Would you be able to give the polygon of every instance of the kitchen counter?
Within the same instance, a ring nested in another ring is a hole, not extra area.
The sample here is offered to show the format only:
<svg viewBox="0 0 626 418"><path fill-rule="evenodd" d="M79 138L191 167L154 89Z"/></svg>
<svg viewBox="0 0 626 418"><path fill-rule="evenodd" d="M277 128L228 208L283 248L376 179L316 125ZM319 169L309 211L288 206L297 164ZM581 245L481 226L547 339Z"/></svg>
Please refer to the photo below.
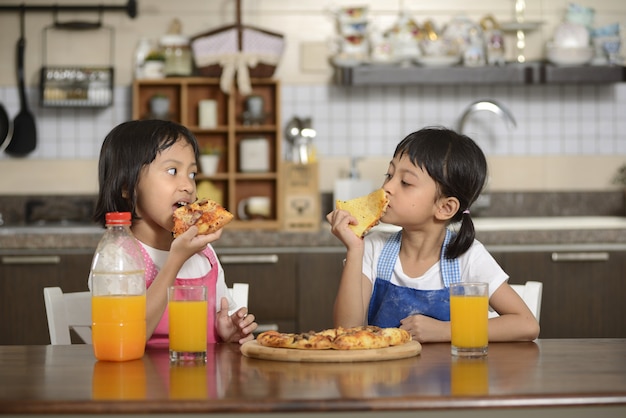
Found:
<svg viewBox="0 0 626 418"><path fill-rule="evenodd" d="M476 237L487 246L526 245L571 245L576 244L587 245L603 244L626 246L626 217L596 216L569 217L474 218ZM95 249L104 230L96 226L20 226L16 227L0 226L0 250L15 250ZM340 241L331 234L328 224L324 223L318 232L296 232L226 229L215 247L227 249L236 248L304 248L342 248ZM379 229L396 228L388 225L378 225Z"/></svg>
<svg viewBox="0 0 626 418"><path fill-rule="evenodd" d="M488 357L476 360L458 360L450 356L450 343L424 344L420 355L411 358L373 362L341 363L298 363L252 359L242 356L237 344L209 345L207 365L170 366L167 349L149 349L143 359L124 363L99 362L95 359L90 345L52 346L0 346L0 414L58 414L159 414L164 417L185 414L211 414L215 416L243 416L266 413L310 413L314 416L364 416L411 416L438 413L437 417L463 416L499 417L550 416L582 417L586 416L623 417L626 411L626 339L559 339L520 343L490 343Z"/></svg>

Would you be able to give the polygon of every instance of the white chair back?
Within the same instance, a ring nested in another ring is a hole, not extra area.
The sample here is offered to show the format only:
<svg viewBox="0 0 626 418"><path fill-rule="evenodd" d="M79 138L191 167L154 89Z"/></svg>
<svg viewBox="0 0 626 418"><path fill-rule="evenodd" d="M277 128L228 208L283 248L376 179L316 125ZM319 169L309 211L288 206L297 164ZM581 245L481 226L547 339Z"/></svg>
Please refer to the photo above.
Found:
<svg viewBox="0 0 626 418"><path fill-rule="evenodd" d="M242 307L248 307L248 302L249 284L245 283L233 283L233 287L229 289L230 294L236 304L236 308L229 311L229 315L232 315L237 310Z"/></svg>
<svg viewBox="0 0 626 418"><path fill-rule="evenodd" d="M51 345L68 345L72 343L71 338L70 329L73 329L84 342L88 344L92 344L91 331L91 292L85 292L63 293L60 287L48 287L44 289L44 298L48 323ZM248 305L248 300L249 284L245 283L234 283L232 288L228 288L230 293L235 302L237 307L229 313L230 315L240 308Z"/></svg>
<svg viewBox="0 0 626 418"><path fill-rule="evenodd" d="M524 301L537 320L538 321L540 320L542 293L543 283L536 281L528 281L523 285L516 285L514 284L510 285L520 296ZM495 311L489 310L489 316L490 318L499 316Z"/></svg>
<svg viewBox="0 0 626 418"><path fill-rule="evenodd" d="M86 344L92 344L91 329L92 322L91 313L91 293L88 291L83 292L63 293L61 287L48 287L44 289L44 296L50 339L52 345L67 345L72 344L71 339L70 329L73 329Z"/></svg>

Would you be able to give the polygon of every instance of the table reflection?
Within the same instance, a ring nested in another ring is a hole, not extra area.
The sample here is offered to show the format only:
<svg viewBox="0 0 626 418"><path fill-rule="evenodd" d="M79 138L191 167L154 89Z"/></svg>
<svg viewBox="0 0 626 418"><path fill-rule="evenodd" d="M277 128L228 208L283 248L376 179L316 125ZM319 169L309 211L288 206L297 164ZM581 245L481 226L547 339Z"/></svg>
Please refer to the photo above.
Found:
<svg viewBox="0 0 626 418"><path fill-rule="evenodd" d="M144 359L135 360L122 362L100 361L96 361L93 367L92 390L92 395L93 399L102 400L121 400L146 399L146 369Z"/></svg>
<svg viewBox="0 0 626 418"><path fill-rule="evenodd" d="M475 359L457 358L450 355L449 344L424 344L420 355L406 359L365 362L323 363L289 362L255 359L242 356L238 344L215 344L208 347L206 364L190 363L184 364L170 363L168 349L148 349L143 359L120 363L95 361L93 366L92 399L158 399L167 398L176 400L229 399L243 398L254 399L280 398L293 399L309 396L313 399L368 398L404 394L423 396L433 395L480 396L516 391L526 382L533 381L532 375L536 373L540 351L536 343L492 343L487 357Z"/></svg>
<svg viewBox="0 0 626 418"><path fill-rule="evenodd" d="M453 395L458 395L462 396L471 395L485 395L489 393L489 374L488 361L486 357L476 358L460 358L453 358L451 363L450 392Z"/></svg>

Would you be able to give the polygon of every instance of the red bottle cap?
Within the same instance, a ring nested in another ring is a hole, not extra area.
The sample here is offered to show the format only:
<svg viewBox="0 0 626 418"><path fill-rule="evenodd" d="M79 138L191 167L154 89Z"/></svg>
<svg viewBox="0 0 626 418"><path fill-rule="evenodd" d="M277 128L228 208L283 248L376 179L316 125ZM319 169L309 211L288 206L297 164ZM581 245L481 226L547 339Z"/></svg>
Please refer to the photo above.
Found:
<svg viewBox="0 0 626 418"><path fill-rule="evenodd" d="M131 224L131 212L108 212L105 216L105 220L106 224L129 225Z"/></svg>

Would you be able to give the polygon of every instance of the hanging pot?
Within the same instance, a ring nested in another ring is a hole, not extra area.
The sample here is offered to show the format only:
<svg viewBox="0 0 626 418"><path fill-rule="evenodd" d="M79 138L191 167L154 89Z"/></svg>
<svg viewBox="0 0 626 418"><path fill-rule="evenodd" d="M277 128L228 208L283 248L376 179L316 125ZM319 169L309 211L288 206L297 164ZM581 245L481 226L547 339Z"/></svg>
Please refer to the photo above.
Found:
<svg viewBox="0 0 626 418"><path fill-rule="evenodd" d="M4 151L11 141L13 134L13 123L11 119L10 119L4 106L0 103L0 152Z"/></svg>

